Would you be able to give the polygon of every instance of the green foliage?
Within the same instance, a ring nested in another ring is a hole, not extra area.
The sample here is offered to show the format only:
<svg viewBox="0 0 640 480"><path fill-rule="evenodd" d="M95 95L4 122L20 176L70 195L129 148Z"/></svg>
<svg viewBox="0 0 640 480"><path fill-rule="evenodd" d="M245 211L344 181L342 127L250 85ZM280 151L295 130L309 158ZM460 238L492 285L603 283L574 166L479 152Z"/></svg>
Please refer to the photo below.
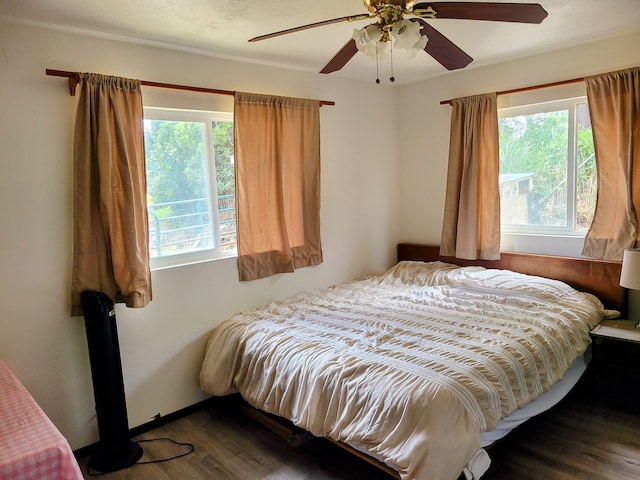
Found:
<svg viewBox="0 0 640 480"><path fill-rule="evenodd" d="M214 142L215 162L217 186L218 195L226 195L235 193L235 183L234 166L232 161L234 153L234 131L232 122L219 122L217 121L213 123L213 136Z"/></svg>
<svg viewBox="0 0 640 480"><path fill-rule="evenodd" d="M145 141L145 148L148 177L148 200L149 204L180 201L207 197L206 159L204 151L205 145L203 124L196 122L150 120L146 122ZM216 122L212 126L216 174L218 195L234 194L233 137L233 122Z"/></svg>
<svg viewBox="0 0 640 480"><path fill-rule="evenodd" d="M594 208L597 196L597 175L595 153L591 128L587 128L579 124L577 135L577 169L576 202L577 228L582 231L587 231L593 218Z"/></svg>
<svg viewBox="0 0 640 480"><path fill-rule="evenodd" d="M561 111L506 118L500 121L500 137L501 173L535 173L541 176L533 187L541 196L545 196L560 183L566 180L567 138L567 111Z"/></svg>
<svg viewBox="0 0 640 480"><path fill-rule="evenodd" d="M529 224L562 225L566 223L568 132L568 112L564 110L505 118L500 120L500 173L534 173L533 190L529 195Z"/></svg>
<svg viewBox="0 0 640 480"><path fill-rule="evenodd" d="M151 120L147 122L147 126L145 134L145 151L148 175L147 181L148 200L149 204L171 202L206 197L206 178L203 174L204 168L204 145L202 125L198 123Z"/></svg>
<svg viewBox="0 0 640 480"><path fill-rule="evenodd" d="M566 225L567 185L567 176L574 173L566 171L569 152L568 126L569 110L554 111L504 118L499 120L500 150L500 174L533 174L533 191L528 194L528 224ZM592 134L588 118L588 108L586 104L578 104L578 121L576 163L576 221L578 230L586 230L591 222L596 194L596 168Z"/></svg>

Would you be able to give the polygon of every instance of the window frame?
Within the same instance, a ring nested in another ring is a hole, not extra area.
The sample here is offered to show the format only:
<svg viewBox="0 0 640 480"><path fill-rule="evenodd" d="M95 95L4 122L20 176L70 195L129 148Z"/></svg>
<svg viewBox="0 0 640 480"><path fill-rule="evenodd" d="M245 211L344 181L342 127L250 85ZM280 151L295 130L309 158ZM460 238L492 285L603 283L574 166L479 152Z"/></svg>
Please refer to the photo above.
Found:
<svg viewBox="0 0 640 480"><path fill-rule="evenodd" d="M586 96L574 97L515 106L511 106L498 109L498 119L564 110L568 110L567 155L567 193L566 226L534 225L501 224L501 233L508 235L520 235L544 237L573 237L584 238L587 232L577 230L576 216L577 202L576 198L577 186L577 163L578 137L577 133L578 123L577 106L583 103L588 104Z"/></svg>
<svg viewBox="0 0 640 480"><path fill-rule="evenodd" d="M181 109L150 106L144 106L144 119L148 120L193 122L204 123L209 128L204 128L204 143L206 178L207 194L207 201L210 214L209 222L213 236L214 247L202 249L195 251L163 255L158 257L150 257L150 266L152 271L227 258L237 257L237 247L232 250L221 250L216 168L212 125L213 121L220 121L234 123L233 112L210 111L206 110Z"/></svg>

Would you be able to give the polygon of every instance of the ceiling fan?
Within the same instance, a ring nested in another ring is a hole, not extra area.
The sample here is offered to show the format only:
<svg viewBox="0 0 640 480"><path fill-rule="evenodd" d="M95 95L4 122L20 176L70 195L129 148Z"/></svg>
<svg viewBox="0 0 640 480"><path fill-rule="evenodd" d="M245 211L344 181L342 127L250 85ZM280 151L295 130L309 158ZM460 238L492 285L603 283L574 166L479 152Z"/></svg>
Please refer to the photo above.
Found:
<svg viewBox="0 0 640 480"><path fill-rule="evenodd" d="M354 31L354 35L319 73L327 74L340 70L359 50L377 59L381 49L385 48L393 38L395 48L404 48L413 53L422 49L448 70L465 68L473 59L450 40L423 19L462 19L540 24L548 14L540 4L528 3L468 2L421 2L417 3L413 0L362 0L369 13L351 15L313 23L251 38L248 42L255 42L309 29L342 22L351 22L369 19L376 19L375 23Z"/></svg>

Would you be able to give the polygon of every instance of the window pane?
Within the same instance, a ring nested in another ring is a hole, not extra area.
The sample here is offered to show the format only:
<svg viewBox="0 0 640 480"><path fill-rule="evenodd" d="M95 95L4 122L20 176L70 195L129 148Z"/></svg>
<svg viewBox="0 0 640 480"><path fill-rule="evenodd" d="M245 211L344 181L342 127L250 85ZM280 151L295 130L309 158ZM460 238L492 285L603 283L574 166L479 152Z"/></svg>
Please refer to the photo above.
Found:
<svg viewBox="0 0 640 480"><path fill-rule="evenodd" d="M501 221L503 225L567 227L567 169L568 147L568 109L502 118L499 120Z"/></svg>
<svg viewBox="0 0 640 480"><path fill-rule="evenodd" d="M218 201L218 210L220 230L220 246L223 251L230 251L236 249L235 188L234 163L234 134L232 122L214 121L212 125L213 129L213 135Z"/></svg>
<svg viewBox="0 0 640 480"><path fill-rule="evenodd" d="M590 225L593 217L597 195L597 177L594 146L589 111L587 103L581 103L577 105L577 175L576 198L576 230L586 232Z"/></svg>
<svg viewBox="0 0 640 480"><path fill-rule="evenodd" d="M205 153L204 123L198 122L154 120L145 120L145 148L147 173L148 207L150 227L150 251L152 257L156 257L194 251L213 247L207 183L207 165Z"/></svg>

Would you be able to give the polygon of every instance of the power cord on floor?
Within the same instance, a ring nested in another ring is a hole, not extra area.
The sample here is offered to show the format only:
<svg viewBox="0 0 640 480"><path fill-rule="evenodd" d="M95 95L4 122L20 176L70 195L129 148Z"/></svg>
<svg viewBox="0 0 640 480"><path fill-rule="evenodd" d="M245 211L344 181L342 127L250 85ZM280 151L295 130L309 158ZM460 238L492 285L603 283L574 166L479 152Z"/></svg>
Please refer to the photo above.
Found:
<svg viewBox="0 0 640 480"><path fill-rule="evenodd" d="M153 460L145 461L139 461L132 465L131 466L160 463L169 461L186 456L194 452L195 448L193 444L186 442L179 442L172 439L163 437L149 439L137 440L136 443L146 443L163 441L170 442L176 445L186 447L189 449L185 452L174 456L162 459ZM99 476L107 474L113 472L94 472L88 467L87 472L89 476Z"/></svg>
<svg viewBox="0 0 640 480"><path fill-rule="evenodd" d="M186 456L190 454L195 450L195 446L193 444L186 442L178 442L174 440L163 437L158 438L139 440L138 439L137 443L143 443L161 441L167 441L179 446L185 446L189 448L187 452L164 459L155 460L140 462L135 463L138 465L157 463L160 463L172 460Z"/></svg>
<svg viewBox="0 0 640 480"><path fill-rule="evenodd" d="M184 453L167 458L162 458L158 460L149 460L145 462L137 462L136 465L144 465L150 463L158 463L167 462L170 460L175 460L176 458L185 457L194 451L196 448L193 443L183 442L177 442L169 438L161 437L159 438L150 438L146 440L138 440L137 443L159 442L161 441L174 443L172 444L177 445L183 447L187 447L189 450Z"/></svg>

